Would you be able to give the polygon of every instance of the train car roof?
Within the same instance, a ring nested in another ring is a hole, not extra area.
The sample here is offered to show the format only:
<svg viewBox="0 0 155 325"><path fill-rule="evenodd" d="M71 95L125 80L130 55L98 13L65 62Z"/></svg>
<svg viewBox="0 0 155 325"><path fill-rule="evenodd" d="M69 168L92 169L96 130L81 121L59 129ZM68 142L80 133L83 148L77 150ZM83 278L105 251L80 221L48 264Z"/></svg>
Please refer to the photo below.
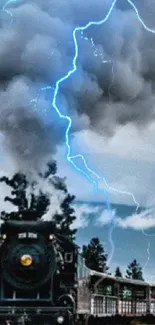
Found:
<svg viewBox="0 0 155 325"><path fill-rule="evenodd" d="M125 278L117 277L112 276L105 273L99 272L92 270L90 270L90 275L92 276L94 276L92 275L97 276L102 278L103 276L103 279L107 279L119 282L120 283L126 283L136 285L146 286L150 286L155 287L155 283L150 283L145 281L139 280L129 279Z"/></svg>

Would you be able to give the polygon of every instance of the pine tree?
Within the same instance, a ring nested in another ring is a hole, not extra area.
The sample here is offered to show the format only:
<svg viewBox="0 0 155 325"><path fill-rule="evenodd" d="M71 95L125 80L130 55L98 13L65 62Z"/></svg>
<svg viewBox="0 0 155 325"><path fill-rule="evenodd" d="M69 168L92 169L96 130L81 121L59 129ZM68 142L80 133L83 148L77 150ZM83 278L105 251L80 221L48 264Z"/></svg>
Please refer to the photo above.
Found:
<svg viewBox="0 0 155 325"><path fill-rule="evenodd" d="M134 259L128 266L126 272L126 278L131 279L140 280L144 281L142 271L142 267L140 267L140 266L136 259Z"/></svg>
<svg viewBox="0 0 155 325"><path fill-rule="evenodd" d="M123 277L122 274L122 273L119 266L118 266L115 271L115 277Z"/></svg>
<svg viewBox="0 0 155 325"><path fill-rule="evenodd" d="M107 260L107 254L105 254L103 246L100 242L99 238L95 237L93 238L92 238L90 242L87 246L85 245L83 245L82 251L82 255L85 259L86 266L91 269L97 271L106 273L108 270L109 269L106 264Z"/></svg>
<svg viewBox="0 0 155 325"><path fill-rule="evenodd" d="M75 229L71 229L71 226L76 218L76 216L74 216L74 210L71 206L72 203L75 198L75 196L71 196L68 192L64 200L61 205L62 213L63 214L56 214L53 219L57 225L57 228L60 229L60 234L69 238L73 240L75 239L75 236L74 236L77 230Z"/></svg>
<svg viewBox="0 0 155 325"><path fill-rule="evenodd" d="M7 185L11 187L11 197L6 196L3 200L11 202L15 206L17 211L7 213L4 211L1 212L1 218L4 220L12 219L15 220L37 220L41 219L43 215L47 212L50 205L50 197L48 193L44 193L43 189L39 189L36 193L36 188L38 185L37 181L32 181L30 184L23 173L17 173L10 179L5 176L0 178L0 182L3 182ZM76 229L71 229L71 225L76 218L74 215L74 209L71 207L72 201L76 198L68 193L67 188L65 184L63 179L55 175L57 171L56 162L49 162L45 172L38 175L40 179L44 180L48 179L49 181L48 186L54 186L55 190L62 192L64 196L64 200L60 203L60 207L62 211L62 214L57 214L52 218L55 223L56 227L61 235L68 237L74 241L75 237Z"/></svg>

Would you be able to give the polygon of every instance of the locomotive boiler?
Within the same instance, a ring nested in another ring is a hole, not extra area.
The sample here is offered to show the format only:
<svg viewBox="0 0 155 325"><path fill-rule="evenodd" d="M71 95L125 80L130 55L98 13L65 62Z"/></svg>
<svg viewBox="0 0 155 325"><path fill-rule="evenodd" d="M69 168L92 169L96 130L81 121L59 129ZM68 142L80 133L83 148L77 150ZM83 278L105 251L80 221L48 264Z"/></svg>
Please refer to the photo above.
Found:
<svg viewBox="0 0 155 325"><path fill-rule="evenodd" d="M0 324L25 324L42 325L65 324L69 325L73 323L76 306L76 291L77 281L76 277L77 257L77 248L73 243L56 232L53 222L37 221L14 221L10 220L3 223L1 227L0 258Z"/></svg>

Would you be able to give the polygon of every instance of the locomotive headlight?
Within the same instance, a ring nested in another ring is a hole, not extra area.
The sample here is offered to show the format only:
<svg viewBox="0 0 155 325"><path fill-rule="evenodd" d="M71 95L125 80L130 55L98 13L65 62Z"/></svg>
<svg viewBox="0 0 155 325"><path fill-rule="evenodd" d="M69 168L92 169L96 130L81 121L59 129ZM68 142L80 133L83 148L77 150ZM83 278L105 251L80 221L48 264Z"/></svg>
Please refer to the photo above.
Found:
<svg viewBox="0 0 155 325"><path fill-rule="evenodd" d="M4 241L7 237L7 235L5 234L4 235L3 233L2 238Z"/></svg>
<svg viewBox="0 0 155 325"><path fill-rule="evenodd" d="M64 321L64 317L62 316L58 316L57 318L57 322L58 324L62 324Z"/></svg>
<svg viewBox="0 0 155 325"><path fill-rule="evenodd" d="M50 234L49 237L50 240L54 240L55 237L54 234Z"/></svg>
<svg viewBox="0 0 155 325"><path fill-rule="evenodd" d="M32 263L32 259L31 255L25 254L20 258L20 263L24 266L30 266Z"/></svg>

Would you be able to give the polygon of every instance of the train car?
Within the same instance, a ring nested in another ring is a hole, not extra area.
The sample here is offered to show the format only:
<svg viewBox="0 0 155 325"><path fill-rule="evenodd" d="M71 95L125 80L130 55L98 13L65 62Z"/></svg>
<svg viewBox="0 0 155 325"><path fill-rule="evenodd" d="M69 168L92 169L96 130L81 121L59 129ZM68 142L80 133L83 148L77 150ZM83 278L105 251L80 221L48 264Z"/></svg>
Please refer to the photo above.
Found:
<svg viewBox="0 0 155 325"><path fill-rule="evenodd" d="M67 239L57 233L52 222L36 221L38 222L26 221L10 221L3 222L1 229L0 252L0 324L23 324L52 325L57 324L72 325L76 309L77 289L77 247Z"/></svg>
<svg viewBox="0 0 155 325"><path fill-rule="evenodd" d="M103 322L103 318L105 323L111 321L116 317L124 317L127 319L143 317L151 317L155 323L155 284L153 284L143 281L129 279L116 277L103 273L94 271L89 269L85 266L85 260L81 256L80 258L78 266L78 295L77 312L79 320L81 320L81 324L86 324L90 325L95 324L99 324Z"/></svg>

